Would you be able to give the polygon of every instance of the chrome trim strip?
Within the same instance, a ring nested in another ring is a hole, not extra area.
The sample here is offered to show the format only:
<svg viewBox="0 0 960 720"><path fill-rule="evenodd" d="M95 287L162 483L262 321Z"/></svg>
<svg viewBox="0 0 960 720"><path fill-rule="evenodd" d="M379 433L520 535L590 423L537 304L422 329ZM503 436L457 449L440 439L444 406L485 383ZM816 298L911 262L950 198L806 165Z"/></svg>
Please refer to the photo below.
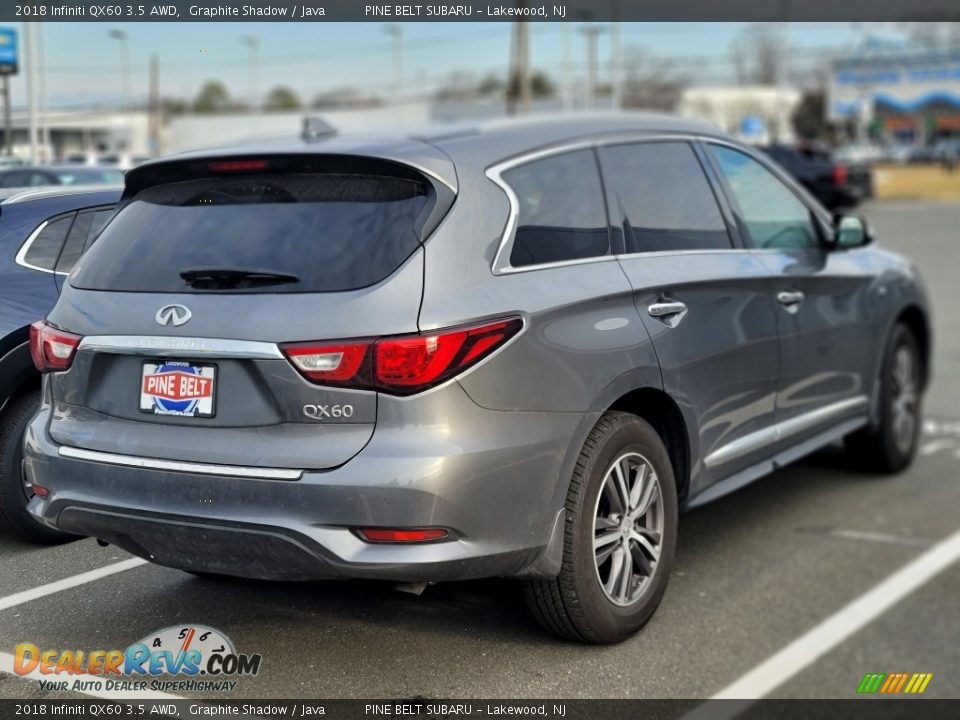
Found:
<svg viewBox="0 0 960 720"><path fill-rule="evenodd" d="M80 341L79 351L89 351L164 357L197 356L208 358L282 359L283 355L276 344L265 342L225 339L166 336L111 335L87 336Z"/></svg>
<svg viewBox="0 0 960 720"><path fill-rule="evenodd" d="M301 478L304 471L296 469L268 468L258 468L155 459L86 450L69 446L60 446L58 455L68 458L131 467L208 475L280 480L297 480Z"/></svg>
<svg viewBox="0 0 960 720"><path fill-rule="evenodd" d="M37 226L24 242L20 249L15 257L15 263L23 267L36 271L55 275L66 276L70 273L59 272L34 265L26 261L26 256L33 243L49 223L49 219L44 221Z"/></svg>
<svg viewBox="0 0 960 720"><path fill-rule="evenodd" d="M705 457L703 462L706 468L711 468L743 456L770 444L813 428L834 418L845 414L850 411L869 405L869 397L861 395L824 406L766 428L756 431L722 446Z"/></svg>

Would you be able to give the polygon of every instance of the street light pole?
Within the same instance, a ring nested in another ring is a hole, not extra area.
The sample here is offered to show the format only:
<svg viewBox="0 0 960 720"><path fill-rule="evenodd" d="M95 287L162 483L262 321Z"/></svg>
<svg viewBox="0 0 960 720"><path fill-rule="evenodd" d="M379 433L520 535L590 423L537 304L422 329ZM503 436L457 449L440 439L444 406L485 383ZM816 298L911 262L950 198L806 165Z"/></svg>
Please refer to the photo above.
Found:
<svg viewBox="0 0 960 720"><path fill-rule="evenodd" d="M119 40L121 47L121 81L122 103L121 110L130 110L130 74L129 51L128 39L125 32L117 29L113 29L108 32L108 36L112 39Z"/></svg>
<svg viewBox="0 0 960 720"><path fill-rule="evenodd" d="M259 37L253 35L245 35L241 37L241 43L249 48L248 63L248 85L250 113L255 115L259 109L258 64Z"/></svg>
<svg viewBox="0 0 960 720"><path fill-rule="evenodd" d="M124 149L128 150L131 143L132 125L129 113L131 113L129 48L127 34L123 31L111 28L108 32L108 37L116 40L120 43L121 53L121 111L124 115L126 131L125 145Z"/></svg>
<svg viewBox="0 0 960 720"><path fill-rule="evenodd" d="M596 104L597 80L597 37L602 31L601 27L591 24L587 24L581 29L586 37L587 69L587 105L590 109L594 109Z"/></svg>
<svg viewBox="0 0 960 720"><path fill-rule="evenodd" d="M46 66L43 23L38 23L36 28L37 34L37 40L36 45L38 60L37 64L38 78L39 114L39 142L44 162L48 162L52 159L47 156L47 150L50 145L47 114L48 110L46 87Z"/></svg>
<svg viewBox="0 0 960 720"><path fill-rule="evenodd" d="M392 93L394 100L394 104L398 103L402 95L404 74L403 67L403 32L402 27L398 24L389 24L384 26L384 32L392 38L393 89Z"/></svg>
<svg viewBox="0 0 960 720"><path fill-rule="evenodd" d="M23 23L24 49L24 55L26 70L25 76L28 110L29 144L30 148L30 164L37 164L37 144L36 97L34 86L34 78L35 68L33 55L32 22Z"/></svg>

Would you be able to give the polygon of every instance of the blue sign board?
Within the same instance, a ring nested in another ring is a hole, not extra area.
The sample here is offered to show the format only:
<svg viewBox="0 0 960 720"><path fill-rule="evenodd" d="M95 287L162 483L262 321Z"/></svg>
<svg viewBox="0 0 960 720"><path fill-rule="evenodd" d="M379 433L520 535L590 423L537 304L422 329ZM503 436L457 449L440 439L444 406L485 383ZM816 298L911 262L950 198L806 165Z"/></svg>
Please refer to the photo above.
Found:
<svg viewBox="0 0 960 720"><path fill-rule="evenodd" d="M18 69L17 62L17 31L12 28L0 28L0 75L11 75L16 74Z"/></svg>

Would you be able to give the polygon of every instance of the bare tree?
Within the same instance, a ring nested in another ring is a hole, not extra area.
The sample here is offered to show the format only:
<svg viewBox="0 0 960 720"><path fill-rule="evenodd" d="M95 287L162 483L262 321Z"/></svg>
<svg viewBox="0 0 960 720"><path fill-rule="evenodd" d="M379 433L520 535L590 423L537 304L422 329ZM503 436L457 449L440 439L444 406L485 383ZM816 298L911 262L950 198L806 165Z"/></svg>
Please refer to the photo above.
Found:
<svg viewBox="0 0 960 720"><path fill-rule="evenodd" d="M738 82L744 84L772 85L777 83L785 60L786 49L779 33L772 23L753 23L742 30L730 44L730 54Z"/></svg>
<svg viewBox="0 0 960 720"><path fill-rule="evenodd" d="M674 110L684 89L690 84L689 78L673 70L668 61L657 59L638 47L628 47L624 53L623 108L639 108L655 110Z"/></svg>

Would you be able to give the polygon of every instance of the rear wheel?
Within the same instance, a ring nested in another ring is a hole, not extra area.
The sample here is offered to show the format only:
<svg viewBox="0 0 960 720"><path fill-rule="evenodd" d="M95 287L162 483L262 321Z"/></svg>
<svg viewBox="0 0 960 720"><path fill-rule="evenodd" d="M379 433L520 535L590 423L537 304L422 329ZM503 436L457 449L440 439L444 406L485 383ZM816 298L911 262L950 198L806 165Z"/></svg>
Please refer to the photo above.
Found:
<svg viewBox="0 0 960 720"><path fill-rule="evenodd" d="M672 466L662 440L648 423L628 413L610 412L603 416L589 435L578 460L567 497L564 555L560 575L554 580L528 582L525 586L526 599L538 621L553 633L575 641L599 644L619 642L635 633L648 621L662 599L673 563L677 532L677 495Z"/></svg>
<svg viewBox="0 0 960 720"><path fill-rule="evenodd" d="M846 437L845 443L848 454L855 463L867 470L885 473L896 473L907 467L915 457L921 428L922 388L922 362L917 341L911 330L903 324L898 324L892 332L885 351L880 379L879 398L879 423Z"/></svg>
<svg viewBox="0 0 960 720"><path fill-rule="evenodd" d="M22 448L25 429L40 405L40 391L30 391L11 400L0 417L0 529L22 539L37 543L52 544L78 539L78 536L63 533L44 526L32 517L27 510L27 505L33 494L23 475L22 466Z"/></svg>

